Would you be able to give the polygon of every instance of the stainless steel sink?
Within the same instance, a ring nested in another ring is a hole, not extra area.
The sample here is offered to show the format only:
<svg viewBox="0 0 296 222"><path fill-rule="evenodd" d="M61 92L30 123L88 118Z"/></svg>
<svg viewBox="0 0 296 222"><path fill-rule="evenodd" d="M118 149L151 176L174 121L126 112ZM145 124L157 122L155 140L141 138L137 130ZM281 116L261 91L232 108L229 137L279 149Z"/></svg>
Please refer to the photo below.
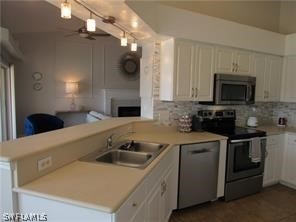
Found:
<svg viewBox="0 0 296 222"><path fill-rule="evenodd" d="M140 168L144 168L152 162L169 144L160 144L147 142L135 141L124 141L111 149L100 152L97 151L89 154L86 156L81 158L80 161L96 163L103 163L112 164L131 167Z"/></svg>
<svg viewBox="0 0 296 222"><path fill-rule="evenodd" d="M160 152L161 150L167 146L167 144L162 144L146 142L138 141L130 140L132 141L127 141L118 148L118 149L123 150L125 150L137 152L154 153Z"/></svg>
<svg viewBox="0 0 296 222"><path fill-rule="evenodd" d="M105 153L97 158L96 159L97 162L111 163L119 165L122 165L134 167L140 167L144 165L151 159L152 155L153 154L145 153L139 153L126 151L118 150L110 150L109 152Z"/></svg>

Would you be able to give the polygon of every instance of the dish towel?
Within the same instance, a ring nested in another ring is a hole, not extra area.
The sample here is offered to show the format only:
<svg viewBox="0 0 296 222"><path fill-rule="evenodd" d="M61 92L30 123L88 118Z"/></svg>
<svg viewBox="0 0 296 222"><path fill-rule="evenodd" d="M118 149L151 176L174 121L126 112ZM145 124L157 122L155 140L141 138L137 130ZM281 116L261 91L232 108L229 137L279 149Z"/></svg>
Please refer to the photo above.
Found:
<svg viewBox="0 0 296 222"><path fill-rule="evenodd" d="M250 144L249 157L250 157L252 162L254 163L258 163L261 162L261 139L258 137L254 137L256 138L253 138Z"/></svg>

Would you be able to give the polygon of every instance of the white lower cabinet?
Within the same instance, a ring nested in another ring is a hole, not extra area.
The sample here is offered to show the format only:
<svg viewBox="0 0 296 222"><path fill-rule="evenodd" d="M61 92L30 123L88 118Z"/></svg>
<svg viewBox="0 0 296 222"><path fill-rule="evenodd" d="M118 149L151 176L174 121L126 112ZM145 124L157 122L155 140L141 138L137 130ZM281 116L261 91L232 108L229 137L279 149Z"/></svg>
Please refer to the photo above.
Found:
<svg viewBox="0 0 296 222"><path fill-rule="evenodd" d="M131 222L140 222L147 221L143 218L146 218L146 212L147 206L145 202L140 206L140 207L137 212L136 212L134 216L131 220Z"/></svg>
<svg viewBox="0 0 296 222"><path fill-rule="evenodd" d="M44 212L48 217L47 221L51 222L70 221L86 221L115 222L163 222L168 221L172 211L177 208L177 198L179 151L179 146L172 147L159 162L138 186L135 190L114 214L78 206L44 198L22 193L18 193L18 205L20 213L37 212Z"/></svg>
<svg viewBox="0 0 296 222"><path fill-rule="evenodd" d="M161 180L157 183L156 182L156 186L153 191L149 194L148 195L149 197L147 201L147 222L161 222L168 221L170 216L173 209L176 209L177 199L177 186L176 179L178 176L177 174L178 172L176 168L177 164L175 164L170 167L168 171Z"/></svg>
<svg viewBox="0 0 296 222"><path fill-rule="evenodd" d="M292 135L286 134L286 139L285 137L286 142L285 149L284 148L283 163L281 179L282 183L283 183L289 186L296 188L296 170L295 172L296 166L296 135Z"/></svg>
<svg viewBox="0 0 296 222"><path fill-rule="evenodd" d="M284 143L283 139L284 135L272 135L274 136L269 136L267 137L266 152L265 166L263 184L265 186L267 186L278 183L280 179L282 162L283 149Z"/></svg>
<svg viewBox="0 0 296 222"><path fill-rule="evenodd" d="M263 186L267 186L275 184L279 182L283 184L291 187L296 189L296 170L295 172L296 166L296 135L290 134L284 134L280 135L267 136L267 156L265 160L265 164Z"/></svg>

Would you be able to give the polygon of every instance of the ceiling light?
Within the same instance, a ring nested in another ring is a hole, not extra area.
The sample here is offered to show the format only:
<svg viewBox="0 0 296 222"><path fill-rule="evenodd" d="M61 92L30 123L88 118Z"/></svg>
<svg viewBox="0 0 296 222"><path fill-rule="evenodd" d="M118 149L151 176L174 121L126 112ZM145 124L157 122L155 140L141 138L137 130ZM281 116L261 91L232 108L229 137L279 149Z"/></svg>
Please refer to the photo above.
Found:
<svg viewBox="0 0 296 222"><path fill-rule="evenodd" d="M132 51L136 52L137 50L137 43L135 42L135 38L132 44L131 42L131 51Z"/></svg>
<svg viewBox="0 0 296 222"><path fill-rule="evenodd" d="M95 32L96 30L96 23L95 19L92 18L92 14L90 11L90 17L91 18L87 19L87 31L91 32Z"/></svg>
<svg viewBox="0 0 296 222"><path fill-rule="evenodd" d="M127 33L123 32L123 36L121 38L121 46L122 46L126 47L128 43L127 39L126 34Z"/></svg>
<svg viewBox="0 0 296 222"><path fill-rule="evenodd" d="M68 0L66 0L62 3L61 4L61 17L65 19L71 19L71 4L66 1Z"/></svg>
<svg viewBox="0 0 296 222"><path fill-rule="evenodd" d="M131 26L134 28L138 28L138 22L136 21L132 21Z"/></svg>

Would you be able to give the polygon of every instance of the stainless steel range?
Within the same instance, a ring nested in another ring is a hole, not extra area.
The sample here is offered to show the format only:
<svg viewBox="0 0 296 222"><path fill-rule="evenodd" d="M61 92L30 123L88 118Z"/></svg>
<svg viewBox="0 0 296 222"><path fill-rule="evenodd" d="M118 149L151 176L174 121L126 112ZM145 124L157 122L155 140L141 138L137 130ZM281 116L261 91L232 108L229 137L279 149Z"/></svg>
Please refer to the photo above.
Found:
<svg viewBox="0 0 296 222"><path fill-rule="evenodd" d="M235 199L261 191L263 182L264 165L266 149L266 133L255 129L240 127L236 127L235 124L236 117L235 110L218 110L214 111L208 110L203 110L198 112L198 118L201 122L199 124L203 130L223 135L228 137L227 156L226 182L225 187L225 200L227 201Z"/></svg>

